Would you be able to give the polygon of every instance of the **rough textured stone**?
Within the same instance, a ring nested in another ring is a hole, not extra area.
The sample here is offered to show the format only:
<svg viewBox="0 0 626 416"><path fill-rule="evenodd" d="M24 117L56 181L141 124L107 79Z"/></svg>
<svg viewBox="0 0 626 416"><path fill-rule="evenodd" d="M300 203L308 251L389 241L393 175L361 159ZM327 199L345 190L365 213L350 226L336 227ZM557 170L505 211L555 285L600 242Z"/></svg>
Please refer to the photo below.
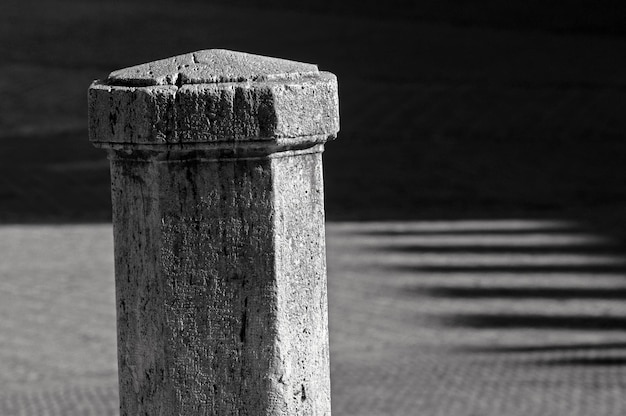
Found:
<svg viewBox="0 0 626 416"><path fill-rule="evenodd" d="M216 51L216 62L225 58L223 73L217 63L198 71L198 79L185 75L189 85L139 85L139 75L152 71L154 83L169 84L173 68L193 54L115 72L108 82L94 82L90 90L90 140L110 151L114 222L121 415L236 415L245 416L330 415L330 392L322 167L321 156L324 141L338 132L336 81L331 74L301 75L314 66L267 58L250 61L250 55ZM206 51L197 54L207 61L212 55Z"/></svg>
<svg viewBox="0 0 626 416"><path fill-rule="evenodd" d="M96 143L171 144L255 141L293 142L295 138L318 136L314 141L321 142L333 138L339 129L337 83L334 74L318 71L315 65L218 50L208 50L113 72L106 81L95 81L89 91L89 128L91 140ZM187 69L182 62L194 60L193 56L201 56L206 63L192 63ZM224 65L224 72L218 72L220 63Z"/></svg>
<svg viewBox="0 0 626 416"><path fill-rule="evenodd" d="M177 85L255 81L262 81L295 78L319 73L316 65L226 50L212 49L182 55L115 71L110 74L108 80L113 85L141 86L160 85Z"/></svg>

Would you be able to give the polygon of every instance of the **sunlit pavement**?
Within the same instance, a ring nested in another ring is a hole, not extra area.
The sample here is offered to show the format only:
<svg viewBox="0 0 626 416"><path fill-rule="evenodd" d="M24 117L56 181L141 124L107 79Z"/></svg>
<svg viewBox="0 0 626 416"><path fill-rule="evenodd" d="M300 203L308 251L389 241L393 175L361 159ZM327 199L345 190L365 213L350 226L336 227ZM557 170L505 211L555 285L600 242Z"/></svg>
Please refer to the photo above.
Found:
<svg viewBox="0 0 626 416"><path fill-rule="evenodd" d="M327 241L334 415L544 416L549 415L622 415L626 413L626 262L621 246L579 224L558 220L487 220L374 223L328 223ZM117 415L115 324L111 225L15 226L0 227L0 251L5 259L0 266L0 414L4 416Z"/></svg>

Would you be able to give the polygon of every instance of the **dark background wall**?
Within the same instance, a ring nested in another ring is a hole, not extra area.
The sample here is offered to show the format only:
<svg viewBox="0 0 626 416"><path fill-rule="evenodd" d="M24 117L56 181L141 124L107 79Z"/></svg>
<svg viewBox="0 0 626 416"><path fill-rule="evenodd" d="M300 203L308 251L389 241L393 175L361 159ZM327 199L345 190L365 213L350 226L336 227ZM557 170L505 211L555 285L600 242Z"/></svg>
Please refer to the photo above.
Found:
<svg viewBox="0 0 626 416"><path fill-rule="evenodd" d="M308 0L296 2L284 0L267 0L263 1L245 0L236 0L224 3L278 10L294 10L320 13L379 18L402 19L419 21L451 23L457 25L469 25L488 26L511 29L537 29L555 31L571 31L591 33L622 34L626 33L624 22L624 7L621 1L613 0L526 0L513 0L509 1L489 0L389 0L384 2L373 0L356 1Z"/></svg>
<svg viewBox="0 0 626 416"><path fill-rule="evenodd" d="M86 89L91 81L123 67L200 49L225 48L315 63L339 76L342 130L337 141L326 146L325 163L328 219L333 220L504 217L576 218L621 234L626 201L626 116L626 25L618 2L460 1L312 2L261 2L152 1L4 0L0 22L0 222L26 222L109 221L108 169L104 153L89 146L86 135Z"/></svg>

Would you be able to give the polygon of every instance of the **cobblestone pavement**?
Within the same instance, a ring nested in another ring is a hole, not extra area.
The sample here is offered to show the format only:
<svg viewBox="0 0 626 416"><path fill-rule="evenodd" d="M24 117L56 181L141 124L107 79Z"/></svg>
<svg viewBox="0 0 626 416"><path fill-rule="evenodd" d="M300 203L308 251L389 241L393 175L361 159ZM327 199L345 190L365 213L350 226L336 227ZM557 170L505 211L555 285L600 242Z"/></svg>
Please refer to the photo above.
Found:
<svg viewBox="0 0 626 416"><path fill-rule="evenodd" d="M550 416L597 415L620 416L626 413L626 302L626 263L622 247L609 237L594 232L584 225L560 220L525 220L420 221L397 223L331 223L327 226L333 409L335 415ZM117 415L115 339L111 228L107 225L19 226L0 226L0 251L12 261L0 265L0 414L4 416Z"/></svg>
<svg viewBox="0 0 626 416"><path fill-rule="evenodd" d="M596 234L582 224L556 220L490 220L389 223L331 224L328 228L329 273L331 293L331 334L335 409L337 415L439 415L469 416L618 415L626 412L626 379L625 262L622 249L606 236Z"/></svg>

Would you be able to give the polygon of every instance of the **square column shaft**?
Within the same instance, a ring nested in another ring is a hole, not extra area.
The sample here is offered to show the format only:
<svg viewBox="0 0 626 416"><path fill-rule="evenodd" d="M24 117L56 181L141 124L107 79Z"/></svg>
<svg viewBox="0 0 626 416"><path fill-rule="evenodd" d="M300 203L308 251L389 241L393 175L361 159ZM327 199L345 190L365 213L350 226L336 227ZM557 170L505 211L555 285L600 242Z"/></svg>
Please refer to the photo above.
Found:
<svg viewBox="0 0 626 416"><path fill-rule="evenodd" d="M338 130L338 103L336 78L331 74L319 72L314 65L221 50L206 50L113 72L107 80L93 82L89 94L90 140L110 152L114 225L120 395L122 415L330 415L330 392L322 166L321 155L325 141L335 137Z"/></svg>

